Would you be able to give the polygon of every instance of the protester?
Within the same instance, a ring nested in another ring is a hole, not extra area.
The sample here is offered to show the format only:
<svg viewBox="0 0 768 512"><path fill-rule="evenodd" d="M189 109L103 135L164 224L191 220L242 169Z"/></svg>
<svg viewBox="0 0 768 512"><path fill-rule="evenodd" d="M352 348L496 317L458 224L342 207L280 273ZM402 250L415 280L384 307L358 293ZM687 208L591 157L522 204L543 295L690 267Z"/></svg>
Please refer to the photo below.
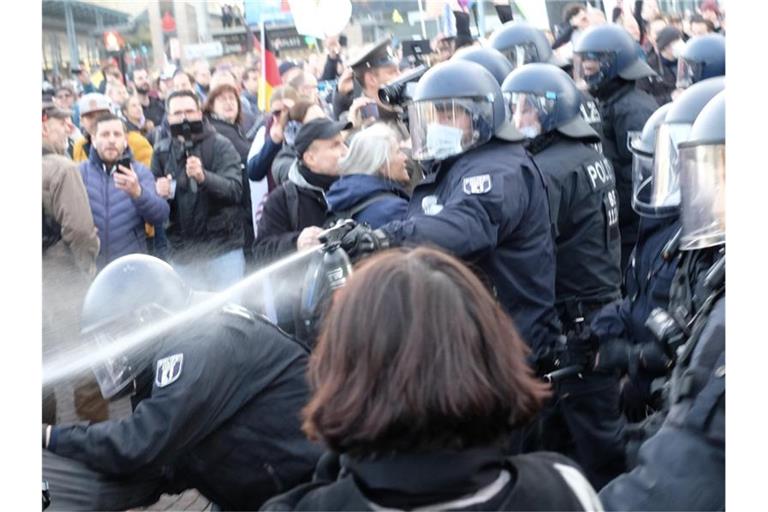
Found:
<svg viewBox="0 0 768 512"><path fill-rule="evenodd" d="M150 84L148 71L143 68L135 68L132 73L132 78L135 88L135 92L140 101L144 117L148 120L152 122L154 126L159 126L162 122L165 116L165 110L162 99L154 95L151 89Z"/></svg>
<svg viewBox="0 0 768 512"><path fill-rule="evenodd" d="M647 58L648 65L656 72L657 76L652 76L638 82L638 88L651 94L659 105L663 105L672 100L672 93L676 87L678 59L682 52L685 44L682 40L682 35L675 27L665 26L652 38L652 49Z"/></svg>
<svg viewBox="0 0 768 512"><path fill-rule="evenodd" d="M193 68L194 90L198 95L201 104L205 102L210 89L211 73L211 69L209 63L204 59L200 59L194 62Z"/></svg>
<svg viewBox="0 0 768 512"><path fill-rule="evenodd" d="M166 109L171 134L156 143L151 170L157 179L157 188L160 196L169 200L171 206L170 221L167 230L171 260L176 270L197 289L215 291L224 289L241 279L245 271L243 248L243 228L241 220L243 187L240 157L232 143L225 137L217 133L209 123L204 121L198 98L193 91L176 91L168 97Z"/></svg>
<svg viewBox="0 0 768 512"><path fill-rule="evenodd" d="M146 118L141 104L141 100L138 95L132 95L125 103L121 110L122 116L125 121L128 132L136 131L150 141L154 140L154 125L152 121Z"/></svg>
<svg viewBox="0 0 768 512"><path fill-rule="evenodd" d="M341 218L350 218L377 228L392 220L402 220L406 218L409 196L404 188L410 180L406 167L407 156L402 151L396 134L384 124L376 124L361 131L355 136L347 154L339 163L341 178L332 184L326 196L329 211L335 216Z"/></svg>
<svg viewBox="0 0 768 512"><path fill-rule="evenodd" d="M326 460L341 456L335 465L329 462L313 481L269 501L261 510L348 510L413 509L544 510L599 510L599 499L573 462L559 454L539 453L507 457L501 448L513 429L532 417L547 395L547 387L535 379L524 361L527 351L512 322L479 279L458 260L432 249L421 248L410 251L387 251L365 262L338 293L325 319L318 344L310 360L309 376L314 394L303 412L305 432L313 439L321 440L333 453ZM370 315L370 305L376 305L377 314Z"/></svg>

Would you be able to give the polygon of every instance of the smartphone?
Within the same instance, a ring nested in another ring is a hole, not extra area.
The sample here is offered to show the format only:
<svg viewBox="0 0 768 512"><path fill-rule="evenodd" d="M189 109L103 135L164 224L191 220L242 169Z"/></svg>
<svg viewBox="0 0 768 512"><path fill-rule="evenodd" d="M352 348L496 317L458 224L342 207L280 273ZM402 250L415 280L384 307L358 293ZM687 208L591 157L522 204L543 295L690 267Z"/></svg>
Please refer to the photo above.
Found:
<svg viewBox="0 0 768 512"><path fill-rule="evenodd" d="M361 108L361 116L363 120L373 117L373 118L378 119L379 117L379 111L377 103L371 103L366 105Z"/></svg>
<svg viewBox="0 0 768 512"><path fill-rule="evenodd" d="M117 166L122 166L127 168L131 168L131 158L127 156L124 156L117 161ZM115 168L118 172L123 172L118 170L119 168Z"/></svg>

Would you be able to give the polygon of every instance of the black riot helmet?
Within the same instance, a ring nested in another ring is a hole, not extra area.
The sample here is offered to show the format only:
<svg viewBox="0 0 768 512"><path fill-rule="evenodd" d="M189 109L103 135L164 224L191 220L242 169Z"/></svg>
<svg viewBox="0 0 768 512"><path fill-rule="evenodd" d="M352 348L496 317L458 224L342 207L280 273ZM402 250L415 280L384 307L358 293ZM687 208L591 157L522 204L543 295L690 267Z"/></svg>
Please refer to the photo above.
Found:
<svg viewBox="0 0 768 512"><path fill-rule="evenodd" d="M548 63L562 67L567 64L554 55L549 42L543 32L529 23L521 21L509 21L494 31L489 40L490 46L503 54L509 61L514 69L529 63Z"/></svg>
<svg viewBox="0 0 768 512"><path fill-rule="evenodd" d="M649 118L641 131L633 131L628 133L628 146L633 155L633 169L632 174L633 186L632 207L638 214L646 217L657 218L676 215L678 210L677 205L665 206L660 198L663 194L663 181L664 170L655 168L654 164L659 163L654 157L658 130L663 123L672 104L668 103L658 108Z"/></svg>
<svg viewBox="0 0 768 512"><path fill-rule="evenodd" d="M104 355L92 367L103 396L112 399L151 362L152 352L145 347L125 344L127 335L147 325L167 317L186 308L191 303L191 291L170 265L157 258L141 254L132 254L117 259L110 263L97 275L86 294L81 316L81 337L92 346L94 351Z"/></svg>
<svg viewBox="0 0 768 512"><path fill-rule="evenodd" d="M513 69L512 65L509 62L500 52L492 48L485 48L477 46L472 46L460 49L453 55L452 60L464 60L476 63L482 66L491 73L500 85Z"/></svg>
<svg viewBox="0 0 768 512"><path fill-rule="evenodd" d="M709 101L696 118L687 141L679 145L679 155L678 164L682 190L681 205L681 229L680 250L696 250L725 244L725 92L722 91Z"/></svg>
<svg viewBox="0 0 768 512"><path fill-rule="evenodd" d="M647 64L638 45L626 30L616 25L610 24L589 27L578 40L574 50L574 76L577 82L583 79L592 94L598 94L604 86L618 78L630 81L656 75L652 68Z"/></svg>
<svg viewBox="0 0 768 512"><path fill-rule="evenodd" d="M413 102L409 107L409 126L412 139L413 158L417 160L442 160L451 156L458 155L488 142L504 124L505 108L500 87L493 75L483 67L473 62L453 59L434 66L419 80L413 94Z"/></svg>
<svg viewBox="0 0 768 512"><path fill-rule="evenodd" d="M527 138L534 138L538 135L556 130L569 137L580 139L588 139L588 142L599 142L599 136L583 119L580 111L582 96L575 83L565 71L551 64L531 63L515 69L502 84L502 92L508 108L509 118L515 129Z"/></svg>
<svg viewBox="0 0 768 512"><path fill-rule="evenodd" d="M678 60L677 79L676 87L683 89L702 80L725 75L725 62L726 58L725 43L725 37L719 34L708 34L691 38L686 44Z"/></svg>

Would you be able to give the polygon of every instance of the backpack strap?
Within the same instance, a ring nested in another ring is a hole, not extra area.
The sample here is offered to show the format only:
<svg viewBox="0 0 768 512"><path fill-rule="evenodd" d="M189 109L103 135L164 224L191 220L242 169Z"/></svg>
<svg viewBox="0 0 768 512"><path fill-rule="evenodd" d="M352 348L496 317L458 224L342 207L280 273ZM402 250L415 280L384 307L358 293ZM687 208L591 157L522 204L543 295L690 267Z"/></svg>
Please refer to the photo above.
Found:
<svg viewBox="0 0 768 512"><path fill-rule="evenodd" d="M285 192L285 197L291 230L296 232L299 228L299 202L297 186L292 182L289 181L282 184Z"/></svg>

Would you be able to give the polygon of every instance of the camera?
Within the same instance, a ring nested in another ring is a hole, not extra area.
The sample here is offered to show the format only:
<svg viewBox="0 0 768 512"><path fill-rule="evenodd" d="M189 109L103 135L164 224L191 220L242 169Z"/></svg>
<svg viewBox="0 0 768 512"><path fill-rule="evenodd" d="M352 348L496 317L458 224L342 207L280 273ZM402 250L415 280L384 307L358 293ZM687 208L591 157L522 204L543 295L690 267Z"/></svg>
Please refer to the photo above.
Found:
<svg viewBox="0 0 768 512"><path fill-rule="evenodd" d="M416 83L424 74L429 68L425 65L421 65L403 74L399 77L381 87L378 92L378 96L381 102L386 105L399 106L403 105L412 98L412 88L415 87Z"/></svg>

